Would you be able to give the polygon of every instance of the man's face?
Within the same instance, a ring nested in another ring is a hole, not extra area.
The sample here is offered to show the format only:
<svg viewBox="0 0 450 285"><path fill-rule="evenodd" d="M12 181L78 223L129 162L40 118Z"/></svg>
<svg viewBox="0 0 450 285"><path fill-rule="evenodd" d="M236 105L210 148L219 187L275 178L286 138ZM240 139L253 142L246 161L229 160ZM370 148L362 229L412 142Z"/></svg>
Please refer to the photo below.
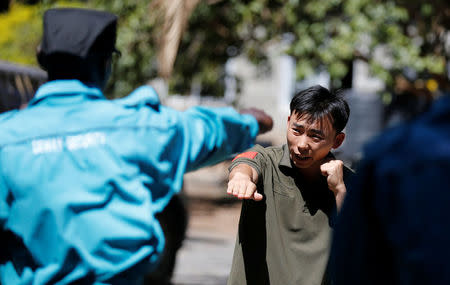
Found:
<svg viewBox="0 0 450 285"><path fill-rule="evenodd" d="M300 115L295 112L288 117L287 130L287 142L290 153L290 157L295 166L300 169L305 169L315 167L319 167L331 149L339 147L345 136L343 133L337 134L328 117L323 118L323 119L311 122L308 121L309 117L306 115Z"/></svg>

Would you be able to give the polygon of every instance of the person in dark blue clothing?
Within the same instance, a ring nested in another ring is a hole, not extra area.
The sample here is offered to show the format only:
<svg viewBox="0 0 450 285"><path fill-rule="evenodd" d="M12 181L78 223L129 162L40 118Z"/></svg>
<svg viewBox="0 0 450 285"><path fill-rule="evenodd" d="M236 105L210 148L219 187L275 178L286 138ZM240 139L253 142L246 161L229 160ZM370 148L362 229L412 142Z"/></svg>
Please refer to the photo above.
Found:
<svg viewBox="0 0 450 285"><path fill-rule="evenodd" d="M107 101L102 92L111 71L111 57L115 50L117 16L106 12L82 9L49 9L44 15L44 33L38 56L39 63L47 70L49 81L40 87L26 108L0 114L0 236L2 243L0 254L0 284L140 284L146 274L156 270L165 246L164 233L157 217L181 189L184 173L218 162L253 145L256 135L272 129L272 118L260 110L252 108L238 112L231 108L194 107L182 112L161 105L155 91L149 86L141 86L126 98Z"/></svg>
<svg viewBox="0 0 450 285"><path fill-rule="evenodd" d="M348 187L347 195L336 226L330 262L335 285L388 284L403 285L450 284L450 221L448 214L450 198L450 96L447 90L431 107L426 113L410 122L384 132L380 136L365 147L365 154L355 177Z"/></svg>

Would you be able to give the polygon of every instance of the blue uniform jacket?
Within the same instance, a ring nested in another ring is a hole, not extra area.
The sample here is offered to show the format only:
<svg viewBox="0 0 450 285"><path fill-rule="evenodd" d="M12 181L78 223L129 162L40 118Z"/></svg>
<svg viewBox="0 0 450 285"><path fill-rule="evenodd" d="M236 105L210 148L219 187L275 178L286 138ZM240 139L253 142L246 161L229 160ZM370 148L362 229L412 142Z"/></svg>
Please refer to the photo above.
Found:
<svg viewBox="0 0 450 285"><path fill-rule="evenodd" d="M336 226L332 249L331 262L335 285L385 284L402 285L450 284L450 221L449 217L450 201L450 95L438 99L427 113L414 121L383 133L365 148L365 156L361 163L354 180L347 186L348 192Z"/></svg>
<svg viewBox="0 0 450 285"><path fill-rule="evenodd" d="M231 154L245 150L252 145L258 132L258 123L251 115L241 115L231 108L216 108L194 107L182 113L161 105L157 95L151 87L141 87L124 99L107 100L99 89L89 87L76 80L57 80L45 84L39 88L34 98L26 109L0 115L0 226L2 236L0 274L2 284L66 284L76 280L91 284L96 283L131 284L133 278L142 277L139 268L149 270L154 266L164 246L164 236L155 215L163 209L173 195L181 189L184 172L221 161Z"/></svg>

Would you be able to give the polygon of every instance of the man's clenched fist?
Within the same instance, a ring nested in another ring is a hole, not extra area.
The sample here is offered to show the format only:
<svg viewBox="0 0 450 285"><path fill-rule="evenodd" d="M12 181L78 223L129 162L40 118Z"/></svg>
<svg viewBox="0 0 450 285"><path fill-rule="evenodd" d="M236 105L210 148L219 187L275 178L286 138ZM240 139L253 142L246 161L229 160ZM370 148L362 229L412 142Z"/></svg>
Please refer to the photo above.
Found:
<svg viewBox="0 0 450 285"><path fill-rule="evenodd" d="M342 160L329 160L320 166L321 174L327 177L328 188L333 192L335 196L338 209L340 209L344 199L346 191L346 187L344 183L343 176L343 170L344 166Z"/></svg>
<svg viewBox="0 0 450 285"><path fill-rule="evenodd" d="M257 192L256 184L252 182L249 176L240 173L236 173L228 183L227 193L236 197L240 199L252 199L256 201L259 201L263 199L263 196Z"/></svg>

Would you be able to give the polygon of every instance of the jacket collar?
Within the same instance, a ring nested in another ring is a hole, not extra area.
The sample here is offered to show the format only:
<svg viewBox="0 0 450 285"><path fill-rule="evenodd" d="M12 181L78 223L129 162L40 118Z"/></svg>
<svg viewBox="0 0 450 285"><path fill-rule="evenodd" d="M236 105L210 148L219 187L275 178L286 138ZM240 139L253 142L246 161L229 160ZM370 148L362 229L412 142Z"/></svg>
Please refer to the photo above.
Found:
<svg viewBox="0 0 450 285"><path fill-rule="evenodd" d="M49 97L58 96L75 95L82 94L86 96L97 98L105 98L102 92L99 88L86 85L78 80L53 80L55 81L50 81L42 85L37 91L34 97L30 102L29 105L33 105L45 98Z"/></svg>
<svg viewBox="0 0 450 285"><path fill-rule="evenodd" d="M289 149L287 144L284 144L282 148L283 148L283 152L282 157L279 163L279 167L280 166L286 167L291 169L293 168L292 163L290 157Z"/></svg>

